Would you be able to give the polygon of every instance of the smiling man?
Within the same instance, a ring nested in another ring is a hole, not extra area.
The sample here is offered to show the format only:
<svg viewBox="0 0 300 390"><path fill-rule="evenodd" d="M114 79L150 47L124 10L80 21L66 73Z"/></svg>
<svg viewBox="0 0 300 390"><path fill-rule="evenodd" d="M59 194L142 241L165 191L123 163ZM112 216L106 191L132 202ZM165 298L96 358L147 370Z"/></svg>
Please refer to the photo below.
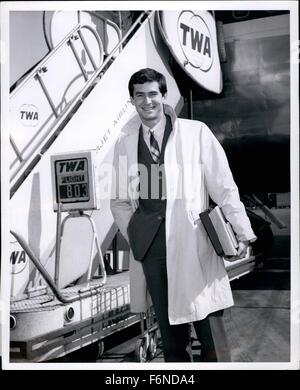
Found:
<svg viewBox="0 0 300 390"><path fill-rule="evenodd" d="M130 266L130 302L132 312L143 312L153 304L161 334L165 361L172 362L191 361L191 355L188 350L189 338L189 324L193 323L198 338L201 344L201 361L230 361L230 352L222 320L223 309L233 305L232 293L223 260L217 256L199 220L199 215L207 206L207 194L221 207L227 219L233 227L239 241L238 258L244 257L250 242L256 239L241 201L222 147L206 125L202 122L176 118L174 110L166 104L167 85L165 77L154 69L145 68L133 74L128 85L131 101L140 117L141 126L122 133L115 147L114 166L116 170L116 197L111 200L111 209L116 222L123 236L128 240L131 249ZM127 183L136 183L138 177L139 188L147 188L146 193L135 195L127 187ZM192 187L196 196L191 199L185 195L190 193ZM158 183L158 191L153 191L153 187ZM140 167L137 172L131 168ZM181 177L175 174L181 170ZM184 191L177 191L181 185Z"/></svg>
<svg viewBox="0 0 300 390"><path fill-rule="evenodd" d="M164 96L166 92L164 92L164 87L159 86L158 82L154 81L152 82L148 82L144 84L135 84L133 92L131 96L131 102L135 107L138 113L143 124L149 128L153 128L158 123L165 117L163 111L163 104L165 100ZM160 92L160 88L162 88L164 93Z"/></svg>

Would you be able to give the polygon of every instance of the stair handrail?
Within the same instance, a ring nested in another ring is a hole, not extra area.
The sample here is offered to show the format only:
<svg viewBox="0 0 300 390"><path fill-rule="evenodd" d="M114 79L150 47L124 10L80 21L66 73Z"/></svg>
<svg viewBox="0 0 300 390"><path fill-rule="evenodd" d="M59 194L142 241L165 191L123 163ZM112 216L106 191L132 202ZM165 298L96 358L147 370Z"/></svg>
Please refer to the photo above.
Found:
<svg viewBox="0 0 300 390"><path fill-rule="evenodd" d="M103 48L101 40L97 32L90 26L77 24L57 46L39 63L33 69L28 75L13 92L10 98L13 99L19 92L31 79L36 78L45 97L50 107L55 118L54 121L63 116L67 110L67 106L60 114L54 104L47 88L43 81L42 74L48 71L48 63L59 51L64 45L69 45L73 53L74 57L73 57L76 61L86 82L88 81L89 77L75 48L73 41L76 37L80 38L82 44L93 67L93 71L96 72L103 62ZM88 29L94 36L98 45L100 56L100 65L97 66L90 50L81 31L82 29ZM23 153L32 140L29 141L23 152L20 151L14 141L14 140L10 134L10 142L11 146L14 151L19 164L10 176L10 180L13 180L31 156L24 158ZM35 151L45 140L52 130L50 126L50 130L44 134L44 138L39 141L35 148ZM16 160L14 158L12 165ZM31 154L35 154L33 150ZM53 127L56 125L53 122Z"/></svg>
<svg viewBox="0 0 300 390"><path fill-rule="evenodd" d="M64 45L73 34L77 31L80 26L79 22L65 37L65 38L61 40L59 44L57 45L42 59L20 83L11 93L10 96L13 97L28 81L30 79L35 75L38 69L43 67L48 60ZM23 77L22 75L21 78Z"/></svg>
<svg viewBox="0 0 300 390"><path fill-rule="evenodd" d="M121 27L120 27L115 23L109 19L93 11L86 11L87 13L100 19L109 25L114 28L117 33L119 42L123 39L122 38ZM106 47L106 45L102 45L105 47Z"/></svg>
<svg viewBox="0 0 300 390"><path fill-rule="evenodd" d="M30 259L34 265L41 274L55 296L60 302L65 303L70 303L82 298L89 296L92 294L96 294L99 288L103 288L103 283L100 283L94 286L89 286L89 289L74 295L67 297L63 295L61 291L58 287L53 280L51 276L45 268L41 263L38 258L29 246L23 237L18 233L10 229L10 233L15 237L18 242Z"/></svg>

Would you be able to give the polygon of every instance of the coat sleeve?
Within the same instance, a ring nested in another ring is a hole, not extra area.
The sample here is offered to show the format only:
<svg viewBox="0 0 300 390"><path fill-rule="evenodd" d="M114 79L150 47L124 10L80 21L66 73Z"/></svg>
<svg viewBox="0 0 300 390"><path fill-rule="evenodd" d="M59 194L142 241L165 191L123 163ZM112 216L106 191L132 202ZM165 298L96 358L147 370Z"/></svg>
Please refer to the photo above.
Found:
<svg viewBox="0 0 300 390"><path fill-rule="evenodd" d="M205 181L208 191L208 193L211 198L222 210L226 218L231 224L236 234L239 241L243 241L248 240L252 242L256 240L256 237L253 231L243 203L240 201L239 192L232 175L225 152L220 143L206 125L202 122L201 137L201 158L204 170Z"/></svg>
<svg viewBox="0 0 300 390"><path fill-rule="evenodd" d="M130 220L133 213L131 202L128 195L128 185L127 180L128 176L127 174L126 155L124 152L121 141L118 140L115 146L113 163L114 173L115 171L114 179L112 185L112 190L110 204L112 214L117 225L125 239L129 242L127 231L127 228Z"/></svg>

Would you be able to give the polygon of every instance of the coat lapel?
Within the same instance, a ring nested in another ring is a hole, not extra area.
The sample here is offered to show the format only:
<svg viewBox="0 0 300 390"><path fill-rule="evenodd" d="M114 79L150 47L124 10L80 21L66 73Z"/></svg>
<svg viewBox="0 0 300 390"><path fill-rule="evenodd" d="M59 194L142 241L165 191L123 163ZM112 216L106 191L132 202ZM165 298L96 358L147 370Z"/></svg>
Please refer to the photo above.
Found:
<svg viewBox="0 0 300 390"><path fill-rule="evenodd" d="M138 205L139 191L139 183L138 160L138 144L139 132L138 128L128 134L123 138L123 142L125 149L127 161L127 179L128 191L129 197L131 201L133 212L137 209Z"/></svg>
<svg viewBox="0 0 300 390"><path fill-rule="evenodd" d="M124 137L124 142L126 153L128 160L129 176L135 176L137 173L138 153L138 140L139 132L138 130Z"/></svg>

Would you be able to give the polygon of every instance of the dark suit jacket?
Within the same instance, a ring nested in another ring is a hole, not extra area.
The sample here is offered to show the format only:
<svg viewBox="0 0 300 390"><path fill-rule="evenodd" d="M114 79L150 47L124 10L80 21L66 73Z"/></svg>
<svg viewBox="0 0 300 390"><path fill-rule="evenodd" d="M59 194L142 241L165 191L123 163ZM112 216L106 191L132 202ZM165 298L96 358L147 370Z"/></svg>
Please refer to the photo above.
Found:
<svg viewBox="0 0 300 390"><path fill-rule="evenodd" d="M141 261L143 260L154 238L163 219L160 212L153 212L149 213L141 212L140 209L137 209L131 218L127 230L131 249L136 260Z"/></svg>

